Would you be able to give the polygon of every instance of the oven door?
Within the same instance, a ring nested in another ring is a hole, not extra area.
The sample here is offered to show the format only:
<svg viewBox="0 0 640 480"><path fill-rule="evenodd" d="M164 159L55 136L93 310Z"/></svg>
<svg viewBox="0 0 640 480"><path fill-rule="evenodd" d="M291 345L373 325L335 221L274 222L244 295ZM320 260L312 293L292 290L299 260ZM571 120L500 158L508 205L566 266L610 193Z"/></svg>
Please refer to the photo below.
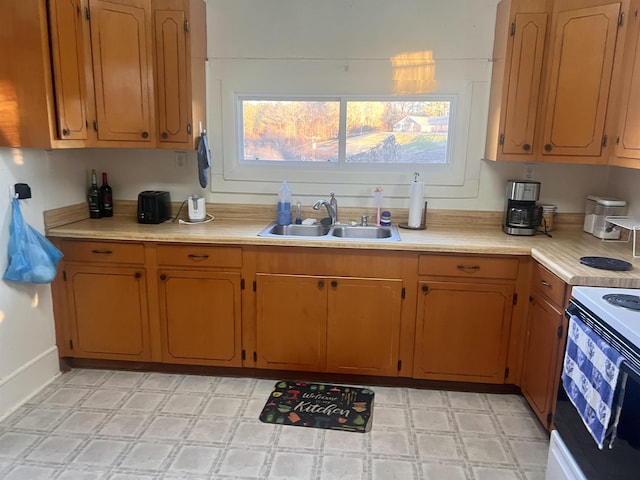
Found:
<svg viewBox="0 0 640 480"><path fill-rule="evenodd" d="M626 362L622 362L621 371L626 372L628 376L625 395L622 406L622 411L618 425L617 436L611 449L606 443L603 451L599 449L595 441L587 430L580 416L568 397L560 381L554 423L557 432L574 461L579 467L583 475L589 480L640 480L640 372Z"/></svg>

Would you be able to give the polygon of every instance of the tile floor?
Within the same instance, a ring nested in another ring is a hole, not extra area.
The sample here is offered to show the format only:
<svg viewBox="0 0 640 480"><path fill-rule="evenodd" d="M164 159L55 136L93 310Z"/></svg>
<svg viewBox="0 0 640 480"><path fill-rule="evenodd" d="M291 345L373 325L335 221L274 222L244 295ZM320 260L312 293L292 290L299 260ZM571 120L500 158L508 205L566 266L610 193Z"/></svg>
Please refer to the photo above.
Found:
<svg viewBox="0 0 640 480"><path fill-rule="evenodd" d="M44 479L125 479L129 480L166 479L238 479L409 480L413 479L540 480L544 478L548 438L521 397L514 395L469 393L401 388L374 387L375 401L372 432L364 434L260 423L258 416L275 381L249 378L199 376L140 372L76 369L59 377L36 396L0 423L0 478L33 480Z"/></svg>

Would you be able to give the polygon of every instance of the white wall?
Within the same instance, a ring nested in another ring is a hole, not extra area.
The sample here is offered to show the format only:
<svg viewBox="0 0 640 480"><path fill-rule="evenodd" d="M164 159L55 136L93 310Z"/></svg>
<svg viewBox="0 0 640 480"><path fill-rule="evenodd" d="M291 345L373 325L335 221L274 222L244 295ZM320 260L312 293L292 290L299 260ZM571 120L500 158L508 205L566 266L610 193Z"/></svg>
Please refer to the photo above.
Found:
<svg viewBox="0 0 640 480"><path fill-rule="evenodd" d="M316 183L295 183L282 172L283 177L253 179L251 183L240 181L235 162L237 151L234 93L282 93L393 94L390 58L399 52L432 50L436 65L437 93L469 93L470 103L465 107L469 125L461 132L466 142L456 155L467 158L464 185L443 187L430 184L427 176L425 194L431 209L502 210L506 180L524 177L523 164L499 164L483 161L493 38L497 0L452 0L445 2L418 0L349 0L330 0L319 2L312 0L235 0L207 0L208 35L209 131L214 161L210 199L217 202L262 203L274 202L280 180L289 179L295 197L308 204L334 190L341 205L373 207L372 184L343 183L342 179L320 174ZM608 168L554 165L535 165L536 178L542 182L541 202L558 204L559 212L581 212L587 194L607 192ZM396 208L408 207L410 174L398 173L385 187L385 203ZM563 178L572 178L568 185Z"/></svg>
<svg viewBox="0 0 640 480"><path fill-rule="evenodd" d="M629 206L628 211L628 215L640 220L640 170L621 168L612 168L609 183L609 192L619 198L627 200Z"/></svg>
<svg viewBox="0 0 640 480"><path fill-rule="evenodd" d="M30 285L0 280L0 419L54 377L58 371L58 357L56 349L50 290L49 285ZM65 160L53 161L47 151L0 148L0 270L3 274L8 264L8 242L11 217L10 190L15 183L28 183L32 190L32 199L21 200L21 210L26 222L43 232L43 210L79 202L84 198L84 177L75 160Z"/></svg>

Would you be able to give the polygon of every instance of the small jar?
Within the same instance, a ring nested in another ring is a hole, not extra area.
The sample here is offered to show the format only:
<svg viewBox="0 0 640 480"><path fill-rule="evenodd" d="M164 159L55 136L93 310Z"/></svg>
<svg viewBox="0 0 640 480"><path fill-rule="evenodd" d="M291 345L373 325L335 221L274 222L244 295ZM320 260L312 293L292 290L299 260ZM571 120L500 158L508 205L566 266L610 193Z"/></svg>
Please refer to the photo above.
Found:
<svg viewBox="0 0 640 480"><path fill-rule="evenodd" d="M554 222L554 217L557 207L554 205L542 205L542 219L540 227L544 232L549 232L553 230Z"/></svg>
<svg viewBox="0 0 640 480"><path fill-rule="evenodd" d="M383 211L382 213L381 211L380 224L382 226L391 226L391 215L390 211Z"/></svg>

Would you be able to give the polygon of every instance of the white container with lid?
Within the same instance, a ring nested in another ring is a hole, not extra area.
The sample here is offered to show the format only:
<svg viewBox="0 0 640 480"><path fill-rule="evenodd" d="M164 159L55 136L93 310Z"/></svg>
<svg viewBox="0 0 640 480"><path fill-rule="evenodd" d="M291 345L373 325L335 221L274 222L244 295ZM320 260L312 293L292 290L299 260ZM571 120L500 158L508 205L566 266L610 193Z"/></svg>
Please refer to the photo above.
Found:
<svg viewBox="0 0 640 480"><path fill-rule="evenodd" d="M587 199L583 230L601 239L619 239L621 233L620 229L605 220L606 216L616 216L625 215L626 211L626 201L615 198L589 195Z"/></svg>

